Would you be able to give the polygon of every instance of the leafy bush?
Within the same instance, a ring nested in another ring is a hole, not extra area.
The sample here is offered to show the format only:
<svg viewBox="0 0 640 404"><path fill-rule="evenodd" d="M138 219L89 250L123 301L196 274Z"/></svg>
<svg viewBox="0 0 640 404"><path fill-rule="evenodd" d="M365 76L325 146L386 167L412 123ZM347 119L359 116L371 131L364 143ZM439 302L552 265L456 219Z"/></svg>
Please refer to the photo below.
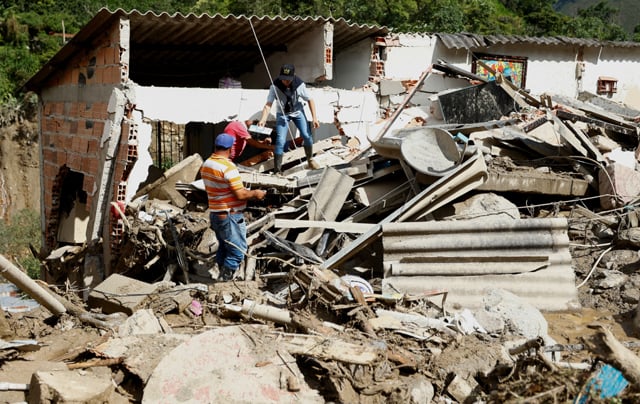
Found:
<svg viewBox="0 0 640 404"><path fill-rule="evenodd" d="M31 278L38 279L40 274L40 262L30 251L29 245L40 245L41 242L40 219L39 213L29 209L25 209L18 212L11 222L0 221L0 253L27 273Z"/></svg>

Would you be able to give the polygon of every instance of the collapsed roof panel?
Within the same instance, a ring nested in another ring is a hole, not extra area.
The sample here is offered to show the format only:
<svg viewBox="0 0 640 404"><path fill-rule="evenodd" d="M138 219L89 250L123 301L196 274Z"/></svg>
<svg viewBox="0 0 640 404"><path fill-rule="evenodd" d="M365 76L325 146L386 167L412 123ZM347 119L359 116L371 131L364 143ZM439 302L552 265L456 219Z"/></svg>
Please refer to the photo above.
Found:
<svg viewBox="0 0 640 404"><path fill-rule="evenodd" d="M387 223L382 226L385 275L383 282L383 292L393 293L397 291L420 294L430 290L448 290L448 304L459 304L464 307L481 307L485 289L499 287L516 294L537 308L544 310L556 310L569 309L578 297L568 246L567 223L565 219L517 219L500 221L490 220L439 221L404 223Z"/></svg>

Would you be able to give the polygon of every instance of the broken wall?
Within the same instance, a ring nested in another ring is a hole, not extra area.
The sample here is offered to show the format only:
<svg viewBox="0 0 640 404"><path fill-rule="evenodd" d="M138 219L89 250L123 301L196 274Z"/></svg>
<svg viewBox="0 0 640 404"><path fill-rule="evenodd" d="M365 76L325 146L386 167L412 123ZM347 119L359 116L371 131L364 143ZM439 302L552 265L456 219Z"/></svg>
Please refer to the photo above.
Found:
<svg viewBox="0 0 640 404"><path fill-rule="evenodd" d="M148 125L144 120L163 120L183 124L191 122L219 123L235 119L242 120L259 118L267 96L267 90L235 89L169 88L137 86L136 91L136 106L144 115L138 124ZM329 88L309 88L310 95L315 100L317 116L321 126L314 131L315 142L343 133L350 137L366 133L368 125L377 119L379 105L375 94L371 91L342 90ZM207 157L213 150L200 150L201 157ZM273 113L270 120L275 120ZM339 122L336 127L336 117Z"/></svg>
<svg viewBox="0 0 640 404"><path fill-rule="evenodd" d="M323 84L335 88L342 88L347 89L352 88L363 87L369 84L369 74L371 62L370 63L373 45L371 40L367 39L359 42L339 53L336 53L334 57L335 62L333 78L324 82Z"/></svg>
<svg viewBox="0 0 640 404"><path fill-rule="evenodd" d="M602 96L633 106L640 94L640 80L636 74L640 64L640 47L560 45L541 44L520 42L501 44L480 48L447 48L435 35L402 34L387 36L384 47L384 78L395 80L417 79L426 68L440 59L452 65L468 71L472 71L473 55L478 54L527 58L526 87L533 95L548 92L575 98L580 91L597 92L598 79L603 76L617 78L617 92Z"/></svg>
<svg viewBox="0 0 640 404"><path fill-rule="evenodd" d="M434 53L437 42L437 38L433 37L418 35L403 35L395 36L393 41L388 40L384 47L385 71L384 78L389 79L398 80L417 79L428 66L434 61Z"/></svg>
<svg viewBox="0 0 640 404"><path fill-rule="evenodd" d="M128 54L124 48L122 38L128 35L117 22L107 28L104 34L87 46L85 51L74 56L64 69L54 72L41 93L40 116L41 174L42 192L41 215L43 219L43 246L46 251L55 247L60 215L61 186L68 171L83 174L82 189L75 191L86 194L86 205L90 211L95 211L102 198L101 192L111 190L101 190L103 168L102 163L105 152L105 139L110 137L115 126L120 130L120 122L114 122L114 114L109 109L109 101L114 91L126 81L126 71L124 67L128 62ZM97 238L100 225L93 214L87 232L87 239ZM116 161L120 171L124 170L123 161ZM122 131L129 130L123 126Z"/></svg>
<svg viewBox="0 0 640 404"><path fill-rule="evenodd" d="M286 44L287 51L275 53L265 59L272 79L278 76L280 68L283 64L293 64L295 68L295 74L307 83L311 83L332 78L333 26L330 22L321 27L316 27L302 34L292 32L291 42ZM268 88L271 82L264 65L261 63L253 67L253 73L239 76L244 88Z"/></svg>

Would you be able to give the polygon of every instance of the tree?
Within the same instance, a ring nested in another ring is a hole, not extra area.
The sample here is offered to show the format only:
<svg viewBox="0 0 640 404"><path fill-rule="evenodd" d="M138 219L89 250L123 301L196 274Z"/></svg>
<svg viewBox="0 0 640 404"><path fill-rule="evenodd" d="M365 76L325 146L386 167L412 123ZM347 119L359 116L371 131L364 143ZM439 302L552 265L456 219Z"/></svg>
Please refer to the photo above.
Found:
<svg viewBox="0 0 640 404"><path fill-rule="evenodd" d="M628 36L624 29L619 24L615 23L618 12L616 8L610 6L607 1L602 1L594 5L585 9L578 9L577 15L570 33L572 36L592 38L603 40L621 41L628 40Z"/></svg>

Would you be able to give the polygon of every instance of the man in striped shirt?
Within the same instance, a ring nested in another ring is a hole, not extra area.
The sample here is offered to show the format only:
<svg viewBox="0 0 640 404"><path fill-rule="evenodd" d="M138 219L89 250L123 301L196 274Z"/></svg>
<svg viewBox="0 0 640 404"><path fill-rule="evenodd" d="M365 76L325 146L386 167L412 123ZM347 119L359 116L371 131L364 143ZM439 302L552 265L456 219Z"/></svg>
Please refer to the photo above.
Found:
<svg viewBox="0 0 640 404"><path fill-rule="evenodd" d="M220 273L219 279L223 281L231 280L243 260L247 249L246 228L243 212L246 206L246 201L250 199L263 200L267 191L259 190L249 190L244 187L239 171L230 158L231 149L235 140L233 136L226 133L220 133L216 138L214 144L214 152L204 163L200 170L201 178L203 179L208 198L208 203L211 227L214 231L218 242L218 249L216 255L216 260Z"/></svg>

